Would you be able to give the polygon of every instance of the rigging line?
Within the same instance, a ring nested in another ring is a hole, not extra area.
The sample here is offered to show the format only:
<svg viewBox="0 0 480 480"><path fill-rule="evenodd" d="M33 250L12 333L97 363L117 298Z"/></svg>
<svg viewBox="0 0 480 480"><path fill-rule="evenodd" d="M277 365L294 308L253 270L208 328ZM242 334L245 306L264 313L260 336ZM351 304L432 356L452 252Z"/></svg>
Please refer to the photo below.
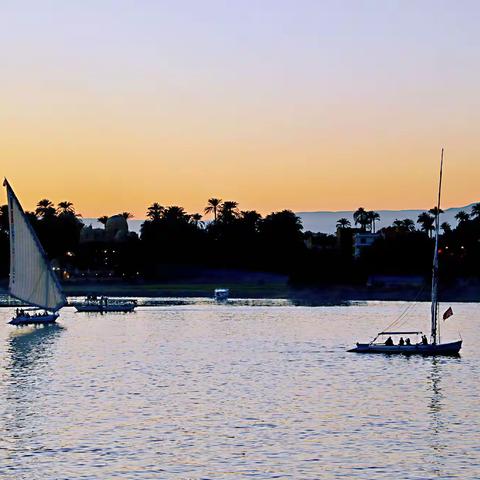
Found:
<svg viewBox="0 0 480 480"><path fill-rule="evenodd" d="M397 324L400 321L404 318L411 308L413 308L418 303L418 299L425 289L425 286L422 286L412 303L409 303L402 313L390 324L383 330L387 331Z"/></svg>
<svg viewBox="0 0 480 480"><path fill-rule="evenodd" d="M407 316L408 312L414 308L415 308L418 303L418 299L425 289L423 286L417 294L412 303L409 303L403 312L397 319L394 324L398 324L399 321L402 325L406 322L401 322L401 320Z"/></svg>
<svg viewBox="0 0 480 480"><path fill-rule="evenodd" d="M399 324L398 322L403 319L410 310L418 304L418 299L425 289L425 286L422 286L415 298L405 309L395 320L382 330L387 331L391 329L395 326L395 327L399 327L405 324L407 320L407 319ZM376 341L379 336L377 334L371 342L372 344Z"/></svg>
<svg viewBox="0 0 480 480"><path fill-rule="evenodd" d="M394 323L395 326L400 325L402 325L406 322L402 321L402 320L406 318L411 309L412 309L417 305L417 301L415 299L414 302L409 304L404 311L397 319Z"/></svg>
<svg viewBox="0 0 480 480"><path fill-rule="evenodd" d="M398 327L400 327L406 324L409 319L409 317L408 317L404 319L404 321L398 324Z"/></svg>

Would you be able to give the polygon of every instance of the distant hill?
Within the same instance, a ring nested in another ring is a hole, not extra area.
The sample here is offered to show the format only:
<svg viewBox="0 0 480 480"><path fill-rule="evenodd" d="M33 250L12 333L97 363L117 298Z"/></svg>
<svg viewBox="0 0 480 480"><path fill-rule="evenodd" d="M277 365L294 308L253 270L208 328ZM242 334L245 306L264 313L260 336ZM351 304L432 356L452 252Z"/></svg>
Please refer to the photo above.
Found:
<svg viewBox="0 0 480 480"><path fill-rule="evenodd" d="M328 233L336 233L336 223L338 219L344 217L351 221L353 227L353 211L319 211L317 212L297 212L297 214L302 220L305 231ZM393 221L397 219L401 220L409 218L416 222L419 214L426 210L376 210L380 215L380 221L376 223L377 230L383 227L391 225ZM449 222L453 228L456 224L455 216L459 211L463 210L470 213L471 207L474 203L463 207L457 207L446 209L440 218L440 222Z"/></svg>
<svg viewBox="0 0 480 480"><path fill-rule="evenodd" d="M338 219L344 217L351 221L353 227L353 211L318 211L316 212L296 212L298 216L303 220L304 232L308 230L313 232L332 233L336 233L336 223ZM418 215L426 210L376 210L380 215L380 221L376 223L377 230L383 227L391 225L393 221L397 219L401 220L409 218L416 222ZM463 210L469 213L473 204L462 207L457 207L446 209L444 214L441 215L441 222L448 222L454 227L457 223L454 217L459 211ZM145 219L129 219L128 222L130 231L140 233L140 228ZM103 225L94 218L83 218L84 225L91 225L95 228L103 228Z"/></svg>

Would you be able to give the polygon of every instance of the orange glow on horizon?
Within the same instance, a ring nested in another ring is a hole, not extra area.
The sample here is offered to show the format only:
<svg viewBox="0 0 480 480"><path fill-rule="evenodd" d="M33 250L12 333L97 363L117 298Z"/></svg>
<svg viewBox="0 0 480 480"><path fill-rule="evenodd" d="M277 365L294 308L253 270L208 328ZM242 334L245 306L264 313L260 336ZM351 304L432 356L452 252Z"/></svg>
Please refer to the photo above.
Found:
<svg viewBox="0 0 480 480"><path fill-rule="evenodd" d="M190 213L201 212L211 196L238 201L242 210L255 209L263 214L287 208L296 211L383 209L431 208L435 200L441 146L446 148L443 207L463 206L479 200L480 164L478 89L478 29L472 14L451 4L432 9L413 2L395 6L379 3L375 9L360 7L358 2L283 2L237 3L226 8L192 2L187 9L179 5L140 1L113 12L110 4L91 6L68 1L59 6L3 7L10 16L2 48L6 66L2 81L2 108L0 112L0 174L8 178L26 209L32 210L41 198L72 201L84 218L129 211L140 220L151 203L182 206ZM455 29L451 29L452 8L455 13Z"/></svg>
<svg viewBox="0 0 480 480"><path fill-rule="evenodd" d="M33 209L38 200L46 197L56 202L69 199L84 217L94 217L128 210L137 218L144 218L146 208L155 201L163 205L182 205L189 213L202 212L208 198L213 196L238 201L241 209L256 209L263 214L286 208L296 211L353 210L360 206L373 210L390 209L429 208L434 204L442 137L447 137L443 203L444 207L465 205L478 200L478 181L480 174L479 150L465 132L454 135L421 135L423 129L404 118L397 121L403 125L403 131L392 133L393 127L379 123L363 126L357 112L338 112L329 119L305 120L305 112L292 111L288 120L279 120L277 115L247 120L240 122L237 116L229 118L230 126L221 123L222 117L201 124L201 119L189 112L176 124L168 123L162 118L139 119L149 111L117 111L114 115L97 107L98 118L87 113L97 106L93 103L75 111L75 116L61 105L49 121L27 112L19 122L3 123L1 147L2 173L10 180L26 209ZM15 105L11 104L9 109L13 116Z"/></svg>

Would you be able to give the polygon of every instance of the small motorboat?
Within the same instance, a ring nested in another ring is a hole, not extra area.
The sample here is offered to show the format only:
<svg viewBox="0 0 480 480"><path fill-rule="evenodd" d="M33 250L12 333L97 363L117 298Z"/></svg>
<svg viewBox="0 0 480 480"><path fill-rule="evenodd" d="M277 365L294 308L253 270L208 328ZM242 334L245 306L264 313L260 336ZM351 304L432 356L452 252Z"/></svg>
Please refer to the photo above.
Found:
<svg viewBox="0 0 480 480"><path fill-rule="evenodd" d="M224 302L228 300L229 296L229 289L224 288L214 289L214 299L218 302Z"/></svg>
<svg viewBox="0 0 480 480"><path fill-rule="evenodd" d="M137 301L133 299L132 300L124 299L111 299L105 296L98 297L94 295L86 297L85 301L80 303L74 303L73 305L78 312L98 312L102 313L113 312L117 312L126 313L133 312L137 305Z"/></svg>

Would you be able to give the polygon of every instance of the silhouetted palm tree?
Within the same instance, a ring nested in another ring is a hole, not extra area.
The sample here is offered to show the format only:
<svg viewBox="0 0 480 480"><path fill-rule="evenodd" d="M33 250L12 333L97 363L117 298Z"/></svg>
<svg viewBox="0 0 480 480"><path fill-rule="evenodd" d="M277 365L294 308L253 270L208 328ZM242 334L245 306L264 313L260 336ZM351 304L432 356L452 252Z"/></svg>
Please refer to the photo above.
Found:
<svg viewBox="0 0 480 480"><path fill-rule="evenodd" d="M34 224L37 219L38 219L36 214L34 213L36 212L29 211L25 211L25 214L31 224Z"/></svg>
<svg viewBox="0 0 480 480"><path fill-rule="evenodd" d="M259 226L259 224L262 218L261 214L254 210L250 210L246 211L241 211L240 214L240 218L243 225L247 226L250 230L251 231L257 231Z"/></svg>
<svg viewBox="0 0 480 480"><path fill-rule="evenodd" d="M434 229L434 217L429 214L430 213L424 212L418 216L418 218L417 223L421 225L421 229L429 235L430 238L431 234L431 233Z"/></svg>
<svg viewBox="0 0 480 480"><path fill-rule="evenodd" d="M204 222L202 220L203 216L201 214L197 213L190 215L190 219L194 225L201 228L204 226Z"/></svg>
<svg viewBox="0 0 480 480"><path fill-rule="evenodd" d="M190 216L186 213L183 207L177 206L170 206L165 208L163 212L162 218L166 221L171 222L188 222Z"/></svg>
<svg viewBox="0 0 480 480"><path fill-rule="evenodd" d="M159 203L155 202L149 207L148 207L146 215L150 220L155 221L159 221L162 217L162 215L164 211L164 207L159 204Z"/></svg>
<svg viewBox="0 0 480 480"><path fill-rule="evenodd" d="M337 221L336 226L337 229L344 229L349 228L351 227L351 223L347 218L343 218L343 217Z"/></svg>
<svg viewBox="0 0 480 480"><path fill-rule="evenodd" d="M450 233L452 230L451 225L447 222L443 222L440 226L440 227L443 231L444 234Z"/></svg>
<svg viewBox="0 0 480 480"><path fill-rule="evenodd" d="M370 224L370 220L368 216L368 212L362 207L359 207L353 214L353 220L354 218L355 225L359 224L362 231L365 231L368 224L369 225Z"/></svg>
<svg viewBox="0 0 480 480"><path fill-rule="evenodd" d="M75 214L75 210L73 206L73 203L68 201L63 201L58 203L57 208L57 213L60 214Z"/></svg>
<svg viewBox="0 0 480 480"><path fill-rule="evenodd" d="M457 220L458 224L464 223L470 219L470 215L466 212L462 210L455 215L455 219Z"/></svg>
<svg viewBox="0 0 480 480"><path fill-rule="evenodd" d="M122 212L121 215L127 220L134 217L134 215L129 212Z"/></svg>
<svg viewBox="0 0 480 480"><path fill-rule="evenodd" d="M229 223L238 218L239 214L238 207L238 203L234 201L225 201L220 206L218 213L218 220L224 223Z"/></svg>
<svg viewBox="0 0 480 480"><path fill-rule="evenodd" d="M47 199L42 199L37 203L37 207L35 211L35 215L38 217L42 218L51 217L55 215L56 211L53 202Z"/></svg>
<svg viewBox="0 0 480 480"><path fill-rule="evenodd" d="M415 222L411 219L408 218L403 220L403 225L406 230L410 232L415 231Z"/></svg>
<svg viewBox="0 0 480 480"><path fill-rule="evenodd" d="M471 208L471 217L475 218L479 218L480 216L480 203L475 203Z"/></svg>
<svg viewBox="0 0 480 480"><path fill-rule="evenodd" d="M215 198L210 198L208 201L207 205L204 210L204 213L208 214L213 212L214 216L214 222L216 222L217 218L217 214L222 201L221 199Z"/></svg>
<svg viewBox="0 0 480 480"><path fill-rule="evenodd" d="M432 208L429 211L429 213L435 217L437 213L437 210L439 213L439 215L445 212L441 209L439 211L438 208L436 206Z"/></svg>
<svg viewBox="0 0 480 480"><path fill-rule="evenodd" d="M396 219L392 224L393 228L394 226L398 231L405 232L411 232L415 230L415 224L413 220L406 218L408 219L400 220Z"/></svg>
<svg viewBox="0 0 480 480"><path fill-rule="evenodd" d="M376 212L372 211L367 212L367 214L370 223L370 228L373 233L375 233L375 222L380 220L380 214Z"/></svg>
<svg viewBox="0 0 480 480"><path fill-rule="evenodd" d="M265 249L263 250L262 255L270 264L274 268L281 262L291 266L295 265L304 249L306 248L302 231L303 227L300 218L291 211L286 210L278 212L275 212L268 215L259 223L259 235Z"/></svg>
<svg viewBox="0 0 480 480"><path fill-rule="evenodd" d="M393 223L392 222L392 226L398 229L403 229L404 227L404 225L403 220L395 219Z"/></svg>
<svg viewBox="0 0 480 480"><path fill-rule="evenodd" d="M103 216L102 216L98 218L97 217L97 221L104 225L106 225L107 222L109 218L109 217L105 215Z"/></svg>
<svg viewBox="0 0 480 480"><path fill-rule="evenodd" d="M259 221L262 217L261 214L254 210L248 210L246 211L242 211L240 212L241 218L245 220L249 223L255 223Z"/></svg>

